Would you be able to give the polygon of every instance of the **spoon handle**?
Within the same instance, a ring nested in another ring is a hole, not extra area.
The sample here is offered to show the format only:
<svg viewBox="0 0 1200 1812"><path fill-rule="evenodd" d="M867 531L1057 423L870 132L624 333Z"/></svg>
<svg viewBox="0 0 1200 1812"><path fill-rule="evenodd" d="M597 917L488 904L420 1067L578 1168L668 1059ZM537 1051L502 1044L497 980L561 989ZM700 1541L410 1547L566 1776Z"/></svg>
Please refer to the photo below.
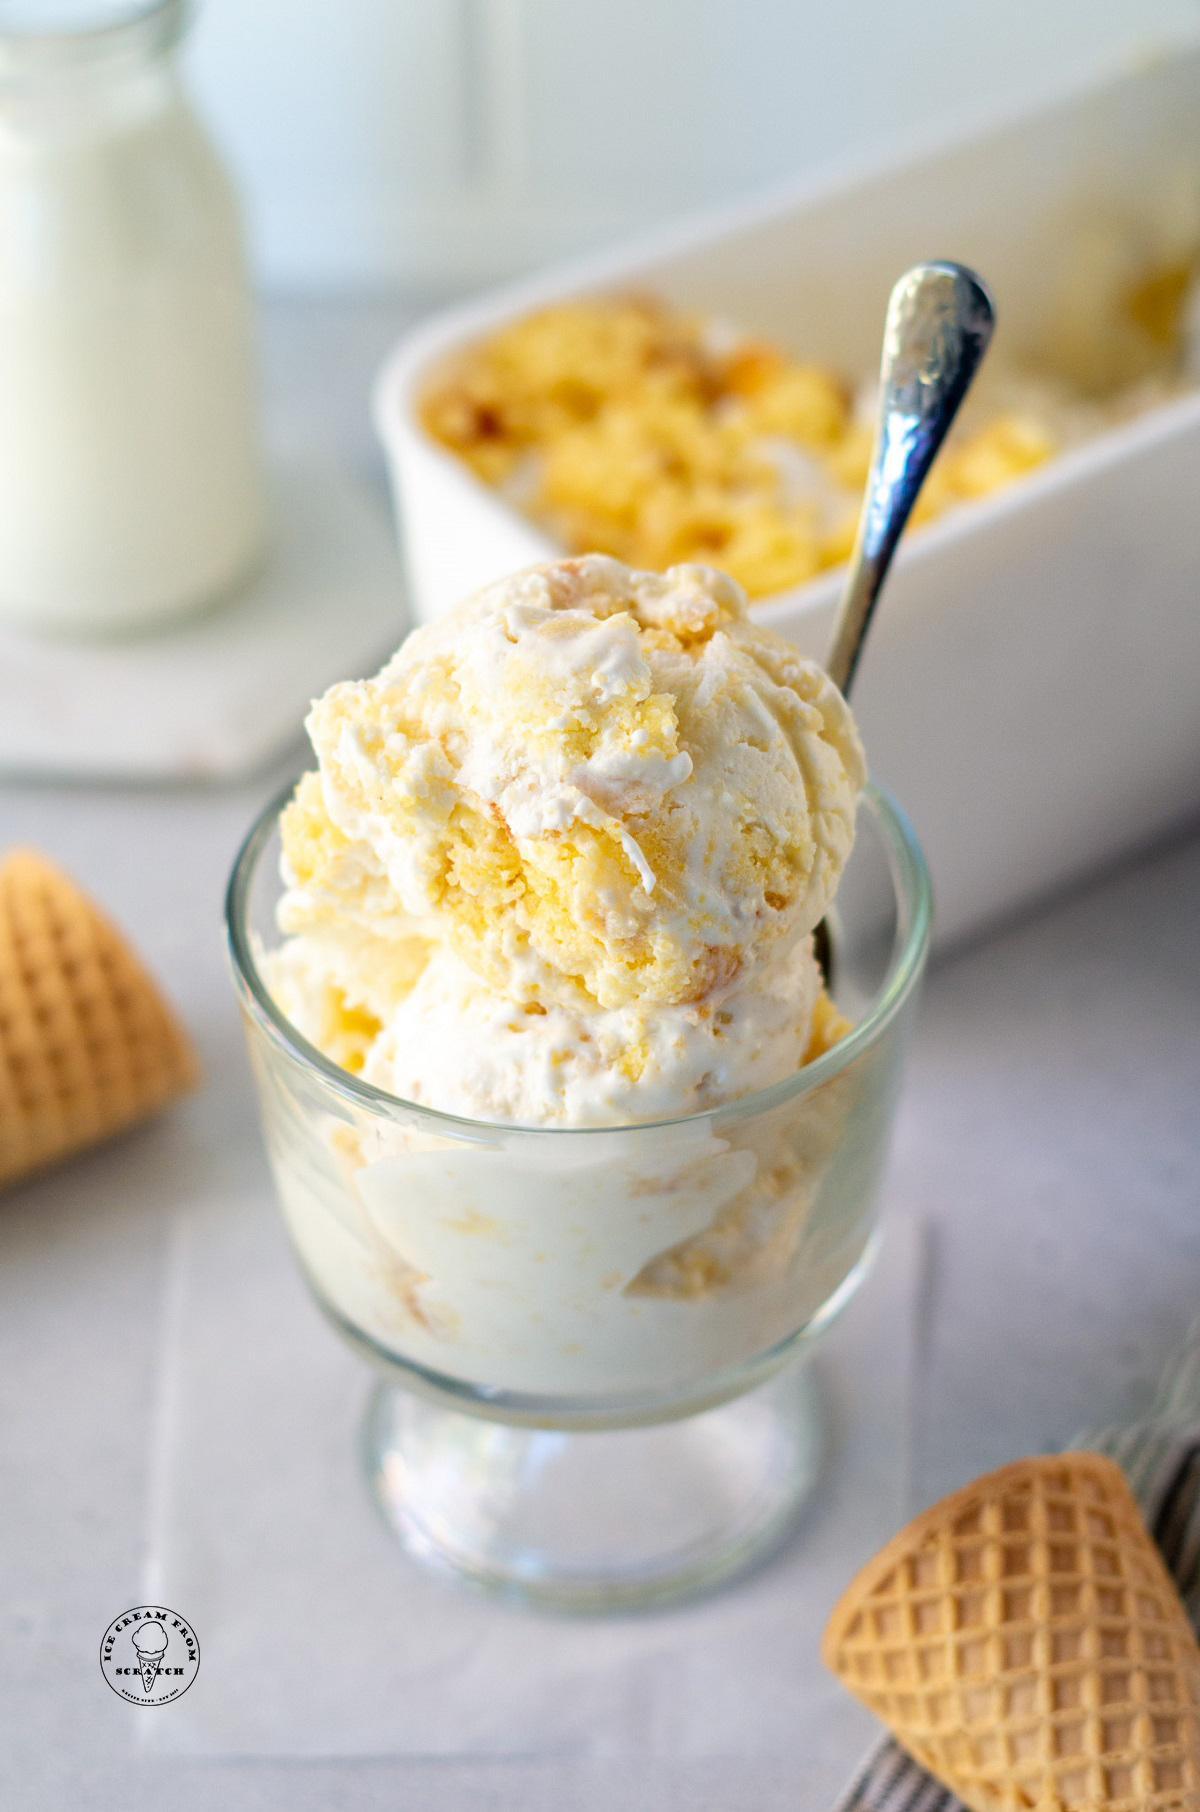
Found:
<svg viewBox="0 0 1200 1812"><path fill-rule="evenodd" d="M916 265L901 278L891 292L884 331L879 410L872 460L854 547L826 661L827 671L844 694L849 692L871 616L901 534L927 474L987 349L994 325L994 306L982 279L966 267L948 261Z"/></svg>

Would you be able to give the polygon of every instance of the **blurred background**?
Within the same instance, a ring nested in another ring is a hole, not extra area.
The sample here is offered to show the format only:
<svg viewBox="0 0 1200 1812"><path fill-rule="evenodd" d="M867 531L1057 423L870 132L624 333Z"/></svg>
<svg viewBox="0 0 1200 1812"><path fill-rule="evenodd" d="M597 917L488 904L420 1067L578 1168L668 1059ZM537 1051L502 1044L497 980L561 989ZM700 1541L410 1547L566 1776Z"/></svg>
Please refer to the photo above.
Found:
<svg viewBox="0 0 1200 1812"><path fill-rule="evenodd" d="M272 291L452 293L791 176L877 155L981 120L1071 80L1151 56L1163 43L1200 25L1200 0L1009 0L1003 6L932 0L519 0L203 0L188 52L193 90L241 185L258 279Z"/></svg>
<svg viewBox="0 0 1200 1812"><path fill-rule="evenodd" d="M309 701L339 677L373 671L402 635L404 593L370 391L384 355L437 302L757 191L895 157L1200 39L1200 0L287 0L196 0L186 84L239 189L256 289L257 372L229 196L171 88L131 156L104 116L75 143L55 99L33 152L0 125L0 843L42 850L124 930L195 1040L208 1085L175 1114L15 1189L0 1205L0 1650L2 1806L126 1812L131 1788L180 1812L219 1800L231 1812L323 1812L340 1786L348 1805L679 1808L831 1805L857 1750L779 1670L763 1703L787 1720L786 1739L760 1756L745 1668L694 1645L662 1719L643 1714L655 1635L605 1699L566 1692L578 1737L534 1759L435 1758L396 1691L368 1741L358 1678L328 1662L347 1645L342 1602L368 1608L371 1630L411 1629L401 1572L325 1455L350 1454L348 1375L320 1369L336 1352L297 1297L280 1245L219 926L225 878L248 825L305 757L298 732ZM854 701L874 769L906 803L931 856L943 938L1004 925L933 973L913 1054L890 1196L920 1231L910 1370L886 1331L860 1381L900 1458L870 1457L874 1507L923 1502L988 1467L1140 1412L1199 1301L1200 721L1200 392L1166 390L1110 432L1103 413L1062 437L1073 463L926 538L929 555L898 564ZM209 1660L193 1723L155 1725L164 1754L131 1756L128 1726L95 1678L99 1633L145 1577L200 1625ZM1174 187L1155 175L1102 235L1081 303L1200 297L1200 230L1176 248L1141 244ZM1176 96L1185 227L1200 223L1200 56L1194 56L1099 143L1125 180ZM893 257L883 207L867 229L830 208L823 249L806 223L780 293L829 269L839 331L868 253L892 273L943 244ZM74 1076L75 1023L97 1025L96 994L63 945L47 986L45 1075ZM953 170L982 229L999 240L1064 179L1036 142L1007 215L960 157ZM63 1116L48 1086L8 1146L32 1166L112 1127ZM484 1707L526 1655L521 1634L460 1648ZM132 0L0 0L0 29L23 31ZM417 490L409 518L475 554L477 513L425 507ZM305 1615L293 1651L254 1594L279 1584ZM688 1626L700 1641L758 1628L715 1598ZM621 1742L587 1708L612 1702L637 1722L626 1767ZM802 601L774 620L822 639L828 622ZM27 1090L0 1038L0 1109ZM837 1490L823 1498L840 1543L858 1540ZM460 1652L451 1622L430 1663L450 1680ZM877 278L868 349L850 379L873 367L884 291ZM233 592L227 608L182 613L215 597L218 552ZM1039 267L1021 246L1009 292L1019 301ZM110 1045L89 1036L99 1102ZM296 1469L311 1424L321 1477ZM675 1764L672 1732L696 1733L693 1759ZM830 1586L865 1558L838 1545ZM805 1626L782 1599L789 1655ZM761 267L773 281L785 249L772 237ZM816 579L831 615L837 573Z"/></svg>

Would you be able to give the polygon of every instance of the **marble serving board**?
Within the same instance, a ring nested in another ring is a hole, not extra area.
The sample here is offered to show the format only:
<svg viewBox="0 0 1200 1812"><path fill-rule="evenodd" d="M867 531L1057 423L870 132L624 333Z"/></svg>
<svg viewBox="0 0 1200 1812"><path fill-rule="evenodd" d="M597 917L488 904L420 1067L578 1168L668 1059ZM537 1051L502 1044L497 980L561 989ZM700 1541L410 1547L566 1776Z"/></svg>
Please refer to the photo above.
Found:
<svg viewBox="0 0 1200 1812"><path fill-rule="evenodd" d="M312 461L275 462L271 474L272 526L270 554L261 572L239 595L208 611L150 634L87 642L39 637L0 627L0 772L12 776L146 780L231 778L257 769L297 737L310 700L335 680L369 671L398 643L406 627L399 559L384 511L330 464Z"/></svg>

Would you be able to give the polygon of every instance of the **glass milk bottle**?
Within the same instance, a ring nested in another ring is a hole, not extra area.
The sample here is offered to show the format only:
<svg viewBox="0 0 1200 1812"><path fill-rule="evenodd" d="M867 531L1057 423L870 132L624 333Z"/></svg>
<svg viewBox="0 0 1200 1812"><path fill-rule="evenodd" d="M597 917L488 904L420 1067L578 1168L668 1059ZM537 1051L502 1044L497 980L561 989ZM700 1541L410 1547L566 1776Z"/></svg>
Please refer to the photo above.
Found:
<svg viewBox="0 0 1200 1812"><path fill-rule="evenodd" d="M0 621L57 633L85 635L149 627L228 594L251 572L263 549L264 505L250 349L250 311L235 195L181 90L173 54L188 18L186 0L133 4L102 0L0 0Z"/></svg>

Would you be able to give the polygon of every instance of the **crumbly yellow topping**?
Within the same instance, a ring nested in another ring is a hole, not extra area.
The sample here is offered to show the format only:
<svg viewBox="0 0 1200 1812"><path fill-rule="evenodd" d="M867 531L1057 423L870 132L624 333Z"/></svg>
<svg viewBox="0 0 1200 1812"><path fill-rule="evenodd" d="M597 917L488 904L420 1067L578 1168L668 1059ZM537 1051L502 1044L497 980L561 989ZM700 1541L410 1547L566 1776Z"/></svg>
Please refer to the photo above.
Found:
<svg viewBox="0 0 1200 1812"><path fill-rule="evenodd" d="M755 338L735 340L649 296L576 299L526 316L461 354L429 387L421 409L427 431L546 529L569 552L601 551L651 571L690 561L717 565L756 599L789 588L844 560L850 551L873 439L842 375ZM924 522L1017 481L1083 435L1154 401L1181 364L1187 310L1200 265L1196 250L1145 269L1131 268L1127 236L1100 229L1076 236L1059 300L1046 324L1046 344L1023 376L1015 367L953 432L925 486L914 520Z"/></svg>
<svg viewBox="0 0 1200 1812"><path fill-rule="evenodd" d="M742 595L717 573L689 567L658 578L594 558L519 574L413 636L375 680L334 687L314 708L309 726L323 771L302 785L281 826L289 879L285 929L332 932L347 920L385 940L445 939L484 984L514 998L544 998L582 1009L679 1004L714 998L767 946L805 932L824 909L850 845L863 758L844 704L819 668L747 621ZM353 998L352 952L342 939L337 977ZM375 993L360 1003L380 1012Z"/></svg>
<svg viewBox="0 0 1200 1812"><path fill-rule="evenodd" d="M524 318L466 353L425 395L422 418L430 434L465 460L486 483L502 488L571 552L598 550L652 571L689 561L715 564L737 579L751 598L779 592L841 562L849 552L871 448L871 430L854 417L848 387L838 374L814 364L800 364L766 341L743 341L727 351L715 350L703 323L645 298L569 302ZM1048 425L1019 414L999 413L945 451L921 502L924 521L961 502L1001 488L1052 456L1058 445ZM803 461L801 483L788 467Z"/></svg>
<svg viewBox="0 0 1200 1812"><path fill-rule="evenodd" d="M822 988L814 1004L809 1042L804 1058L804 1063L810 1063L826 1053L842 1040L853 1027L853 1022L842 1013L826 990Z"/></svg>

